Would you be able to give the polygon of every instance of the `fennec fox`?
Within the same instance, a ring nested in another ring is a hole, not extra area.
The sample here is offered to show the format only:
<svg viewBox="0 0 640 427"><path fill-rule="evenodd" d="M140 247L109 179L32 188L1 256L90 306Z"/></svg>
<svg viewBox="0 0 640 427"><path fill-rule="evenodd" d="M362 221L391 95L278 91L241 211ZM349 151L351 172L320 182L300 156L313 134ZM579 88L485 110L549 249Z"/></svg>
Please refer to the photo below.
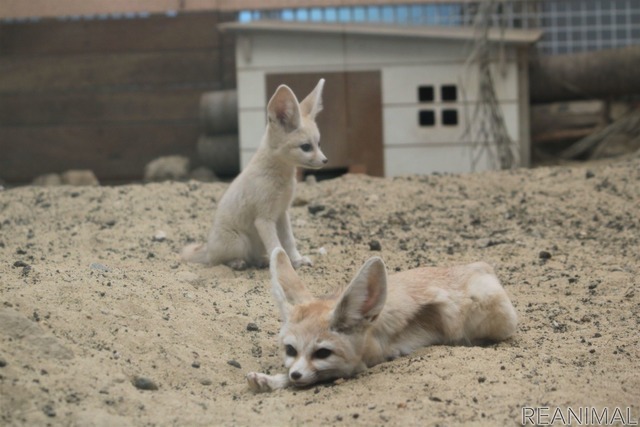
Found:
<svg viewBox="0 0 640 427"><path fill-rule="evenodd" d="M272 253L270 265L273 295L279 307L283 322L280 333L280 339L284 352L284 359L288 374L269 375L252 372L247 375L248 385L255 391L268 391L289 386L308 386L319 381L352 376L374 365L408 354L421 347L436 344L469 344L505 340L516 331L517 315L506 293L489 265L482 262L449 268L419 268L388 276L383 261L377 257L370 258L347 287L341 285L331 297L317 299L311 296L292 267L285 253L279 248Z"/></svg>
<svg viewBox="0 0 640 427"><path fill-rule="evenodd" d="M300 104L290 88L285 85L279 86L267 105L268 124L259 148L247 166L231 184L219 202L213 225L206 244L194 244L186 246L182 252L183 260L215 265L224 263L236 269L243 269L248 265L267 266L269 254L277 247L283 247L295 268L312 264L309 258L301 256L297 249L287 211L294 194L297 166L316 169L320 168L328 161L319 146L320 134L314 118L322 109L321 97L325 79L321 79L311 93Z"/></svg>

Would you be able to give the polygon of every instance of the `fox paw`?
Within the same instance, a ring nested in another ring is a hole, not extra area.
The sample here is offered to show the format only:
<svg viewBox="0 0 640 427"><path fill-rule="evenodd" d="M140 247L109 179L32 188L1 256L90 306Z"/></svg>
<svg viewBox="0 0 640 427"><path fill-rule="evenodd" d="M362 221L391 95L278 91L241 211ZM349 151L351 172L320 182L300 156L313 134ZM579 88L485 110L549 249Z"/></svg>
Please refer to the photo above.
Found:
<svg viewBox="0 0 640 427"><path fill-rule="evenodd" d="M269 375L255 372L252 372L246 375L246 379L250 389L256 392L266 392L285 388L289 386L289 382L288 375L284 374Z"/></svg>
<svg viewBox="0 0 640 427"><path fill-rule="evenodd" d="M245 376L250 389L255 392L265 392L272 391L270 384L270 376L264 374L253 372L251 372Z"/></svg>
<svg viewBox="0 0 640 427"><path fill-rule="evenodd" d="M265 257L263 257L256 263L256 267L260 269L264 269L269 267L269 258Z"/></svg>
<svg viewBox="0 0 640 427"><path fill-rule="evenodd" d="M234 270L241 271L246 270L248 266L246 262L247 261L245 261L241 259L236 259L228 262L225 264Z"/></svg>
<svg viewBox="0 0 640 427"><path fill-rule="evenodd" d="M308 257L304 256L300 258L293 261L292 262L293 268L297 269L302 266L313 266L312 262Z"/></svg>

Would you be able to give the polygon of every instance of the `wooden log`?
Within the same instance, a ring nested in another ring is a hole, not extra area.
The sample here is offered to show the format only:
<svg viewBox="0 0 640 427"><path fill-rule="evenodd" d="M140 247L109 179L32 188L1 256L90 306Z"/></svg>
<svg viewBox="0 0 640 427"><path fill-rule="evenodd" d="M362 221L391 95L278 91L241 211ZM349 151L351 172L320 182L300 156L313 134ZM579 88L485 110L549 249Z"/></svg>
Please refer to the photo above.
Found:
<svg viewBox="0 0 640 427"><path fill-rule="evenodd" d="M631 152L638 149L640 130L640 108L630 111L630 112L604 128L587 136L560 153L560 157L566 159L571 159L588 154L590 158L604 157L613 153L619 154ZM612 147L615 143L616 147Z"/></svg>
<svg viewBox="0 0 640 427"><path fill-rule="evenodd" d="M531 109L531 134L533 143L549 143L562 142L580 139L606 124L607 106L604 101L596 100L576 101L533 105Z"/></svg>
<svg viewBox="0 0 640 427"><path fill-rule="evenodd" d="M538 104L531 107L531 132L533 135L541 133L559 130L592 127L603 124L606 119L606 113L607 107L605 102L600 100L591 100L587 101L558 102L545 104Z"/></svg>
<svg viewBox="0 0 640 427"><path fill-rule="evenodd" d="M237 133L238 129L238 112L237 91L233 90L228 90L224 91L217 91L204 93L200 99L200 116L201 124L204 134L210 136L224 134Z"/></svg>
<svg viewBox="0 0 640 427"><path fill-rule="evenodd" d="M623 48L573 54L540 56L531 62L529 71L530 87L530 98L532 103L585 99L607 99L634 94L640 94L640 79L637 72L640 67L640 46L636 45Z"/></svg>
<svg viewBox="0 0 640 427"><path fill-rule="evenodd" d="M198 159L200 163L212 169L216 175L224 177L229 177L237 175L240 169L239 152L239 139L237 134L228 134L230 135L208 136L202 136L198 139L197 148Z"/></svg>
<svg viewBox="0 0 640 427"><path fill-rule="evenodd" d="M532 142L535 144L543 144L573 141L586 137L599 129L598 127L588 127L590 128L568 129L558 130L542 133L532 136Z"/></svg>

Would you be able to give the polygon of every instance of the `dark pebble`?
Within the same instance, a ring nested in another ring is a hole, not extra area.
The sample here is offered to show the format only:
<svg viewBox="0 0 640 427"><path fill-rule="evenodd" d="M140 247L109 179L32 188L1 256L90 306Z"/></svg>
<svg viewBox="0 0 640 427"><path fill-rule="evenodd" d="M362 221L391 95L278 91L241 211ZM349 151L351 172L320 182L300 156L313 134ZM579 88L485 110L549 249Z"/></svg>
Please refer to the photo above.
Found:
<svg viewBox="0 0 640 427"><path fill-rule="evenodd" d="M586 179L594 178L595 174L593 171L589 170L587 170L585 174Z"/></svg>
<svg viewBox="0 0 640 427"><path fill-rule="evenodd" d="M369 243L369 249L372 251L381 251L381 243L377 240L371 240Z"/></svg>
<svg viewBox="0 0 640 427"><path fill-rule="evenodd" d="M241 364L238 362L234 360L230 360L226 362L228 364L239 369L241 369Z"/></svg>
<svg viewBox="0 0 640 427"><path fill-rule="evenodd" d="M7 364L6 360L2 359L1 357L0 360L0 368L7 366Z"/></svg>
<svg viewBox="0 0 640 427"><path fill-rule="evenodd" d="M143 377L135 377L133 381L133 385L137 388L141 390L158 390L158 386L151 380L147 378Z"/></svg>
<svg viewBox="0 0 640 427"><path fill-rule="evenodd" d="M484 383L486 380L486 378L484 377L479 377L478 380L479 383Z"/></svg>
<svg viewBox="0 0 640 427"><path fill-rule="evenodd" d="M436 402L442 402L441 398L434 396L428 398L431 399L429 400Z"/></svg>
<svg viewBox="0 0 640 427"><path fill-rule="evenodd" d="M16 250L16 254L21 255L23 255L27 254L27 251L20 248Z"/></svg>
<svg viewBox="0 0 640 427"><path fill-rule="evenodd" d="M252 322L247 324L246 329L248 331L260 331L259 327L254 323Z"/></svg>
<svg viewBox="0 0 640 427"><path fill-rule="evenodd" d="M49 404L46 404L42 409L46 416L47 415L49 417L55 417L56 415L56 413L53 407Z"/></svg>
<svg viewBox="0 0 640 427"><path fill-rule="evenodd" d="M543 260L547 260L551 258L552 256L550 252L546 251L540 251L538 257Z"/></svg>
<svg viewBox="0 0 640 427"><path fill-rule="evenodd" d="M28 276L32 269L33 268L29 265L25 265L27 266L24 266L21 274L24 276Z"/></svg>
<svg viewBox="0 0 640 427"><path fill-rule="evenodd" d="M325 206L323 205L319 205L315 204L317 205L310 205L308 206L308 210L310 214L315 214L324 210L325 210Z"/></svg>
<svg viewBox="0 0 640 427"><path fill-rule="evenodd" d="M332 219L336 219L337 215L338 217L338 213L335 209L331 208L322 215L325 218ZM344 223L343 222L343 227L344 227ZM346 228L342 228L344 229Z"/></svg>
<svg viewBox="0 0 640 427"><path fill-rule="evenodd" d="M199 361L195 361L193 362L192 362L191 366L194 368L200 368L201 365Z"/></svg>
<svg viewBox="0 0 640 427"><path fill-rule="evenodd" d="M13 267L25 267L29 266L28 264L23 261L16 261L15 263L14 261Z"/></svg>

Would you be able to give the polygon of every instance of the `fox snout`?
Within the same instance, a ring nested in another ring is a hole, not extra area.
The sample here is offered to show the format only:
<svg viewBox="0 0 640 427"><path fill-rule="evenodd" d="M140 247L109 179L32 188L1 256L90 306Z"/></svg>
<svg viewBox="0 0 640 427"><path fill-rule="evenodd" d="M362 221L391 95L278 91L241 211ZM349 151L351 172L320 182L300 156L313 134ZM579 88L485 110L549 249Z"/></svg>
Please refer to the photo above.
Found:
<svg viewBox="0 0 640 427"><path fill-rule="evenodd" d="M314 382L315 375L313 367L309 365L308 361L301 357L292 365L289 371L289 378L292 383L297 386L303 386Z"/></svg>
<svg viewBox="0 0 640 427"><path fill-rule="evenodd" d="M320 169L330 161L318 147L312 158L302 159L301 166L314 169Z"/></svg>
<svg viewBox="0 0 640 427"><path fill-rule="evenodd" d="M318 150L319 151L318 156L317 163L318 161L318 167L321 167L328 163L328 158L324 155L322 151Z"/></svg>
<svg viewBox="0 0 640 427"><path fill-rule="evenodd" d="M316 382L315 375L303 375L303 373L299 371L289 371L289 379L292 384L297 387L304 387L308 385Z"/></svg>

